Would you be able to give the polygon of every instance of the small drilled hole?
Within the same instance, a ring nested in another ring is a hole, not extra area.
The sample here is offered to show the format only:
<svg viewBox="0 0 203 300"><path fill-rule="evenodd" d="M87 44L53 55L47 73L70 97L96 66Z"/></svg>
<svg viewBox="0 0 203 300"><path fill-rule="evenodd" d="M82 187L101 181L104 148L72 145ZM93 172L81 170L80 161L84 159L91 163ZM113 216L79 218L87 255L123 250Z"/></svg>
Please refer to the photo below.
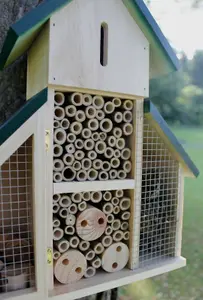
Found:
<svg viewBox="0 0 203 300"><path fill-rule="evenodd" d="M103 218L99 218L98 222L100 225L104 224L104 219Z"/></svg>
<svg viewBox="0 0 203 300"><path fill-rule="evenodd" d="M112 268L115 269L119 266L118 265L116 262L112 264Z"/></svg>
<svg viewBox="0 0 203 300"><path fill-rule="evenodd" d="M79 267L75 269L75 272L79 274L82 272L82 268Z"/></svg>
<svg viewBox="0 0 203 300"><path fill-rule="evenodd" d="M82 227L86 227L88 224L89 223L85 220L84 219L81 223L81 224Z"/></svg>
<svg viewBox="0 0 203 300"><path fill-rule="evenodd" d="M69 264L69 260L68 259L64 259L62 262L62 264L67 266Z"/></svg>
<svg viewBox="0 0 203 300"><path fill-rule="evenodd" d="M118 246L116 249L117 252L121 252L122 248L121 246Z"/></svg>

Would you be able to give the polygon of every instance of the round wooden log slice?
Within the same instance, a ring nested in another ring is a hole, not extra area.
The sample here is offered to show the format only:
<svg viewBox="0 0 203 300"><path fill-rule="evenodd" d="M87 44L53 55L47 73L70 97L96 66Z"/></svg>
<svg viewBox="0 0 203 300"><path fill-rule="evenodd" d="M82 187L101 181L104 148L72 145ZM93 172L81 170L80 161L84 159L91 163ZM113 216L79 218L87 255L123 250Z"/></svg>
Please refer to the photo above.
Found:
<svg viewBox="0 0 203 300"><path fill-rule="evenodd" d="M86 210L79 214L79 215L76 222L76 229L78 236L82 239L86 241L93 241L99 238L104 232L106 228L107 224L107 220L105 214L100 210L92 206L88 205Z"/></svg>
<svg viewBox="0 0 203 300"><path fill-rule="evenodd" d="M128 261L129 257L129 250L127 246L123 243L122 242L118 242L111 245L110 247L105 250L102 256L102 268L107 272L116 272L122 270L126 265Z"/></svg>
<svg viewBox="0 0 203 300"><path fill-rule="evenodd" d="M77 250L70 250L65 253L55 262L54 269L54 274L56 278L60 283L64 284L68 284L74 282L75 282L81 279L85 273L87 266L87 262L84 255L79 251Z"/></svg>

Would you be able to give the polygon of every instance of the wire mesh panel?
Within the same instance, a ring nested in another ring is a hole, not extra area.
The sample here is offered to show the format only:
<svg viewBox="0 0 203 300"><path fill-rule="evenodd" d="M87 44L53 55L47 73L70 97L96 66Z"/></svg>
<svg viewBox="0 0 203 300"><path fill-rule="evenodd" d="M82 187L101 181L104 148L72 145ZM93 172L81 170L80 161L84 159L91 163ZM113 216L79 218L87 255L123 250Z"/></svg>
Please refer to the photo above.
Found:
<svg viewBox="0 0 203 300"><path fill-rule="evenodd" d="M169 257L174 257L175 253L176 222L178 195L178 185L179 167L178 162L174 159L156 130L145 117L144 121L143 154L142 196L141 203L140 245L140 266L148 264L157 263Z"/></svg>
<svg viewBox="0 0 203 300"><path fill-rule="evenodd" d="M5 293L16 290L28 288L35 285L34 278L35 273L34 262L33 240L32 191L32 136L0 167L0 292Z"/></svg>

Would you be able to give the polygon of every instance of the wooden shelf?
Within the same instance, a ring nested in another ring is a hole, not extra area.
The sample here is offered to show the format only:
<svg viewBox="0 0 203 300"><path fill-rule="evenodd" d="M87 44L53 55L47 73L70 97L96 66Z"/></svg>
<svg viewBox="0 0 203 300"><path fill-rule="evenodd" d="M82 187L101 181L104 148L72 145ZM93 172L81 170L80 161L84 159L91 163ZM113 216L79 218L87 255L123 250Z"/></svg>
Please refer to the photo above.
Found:
<svg viewBox="0 0 203 300"><path fill-rule="evenodd" d="M127 179L123 180L116 180L100 181L96 181L76 182L70 182L54 183L54 194L61 193L70 193L74 192L91 191L113 190L122 189L134 189L135 187L135 180L133 179Z"/></svg>

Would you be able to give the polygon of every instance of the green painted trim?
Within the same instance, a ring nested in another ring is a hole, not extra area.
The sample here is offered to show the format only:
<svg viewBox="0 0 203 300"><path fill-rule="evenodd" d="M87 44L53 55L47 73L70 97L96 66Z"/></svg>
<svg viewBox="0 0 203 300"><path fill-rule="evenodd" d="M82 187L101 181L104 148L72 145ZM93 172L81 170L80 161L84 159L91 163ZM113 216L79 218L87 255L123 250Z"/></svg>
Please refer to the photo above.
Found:
<svg viewBox="0 0 203 300"><path fill-rule="evenodd" d="M29 119L32 115L46 103L48 99L48 89L46 88L26 102L24 106L23 106L9 119L1 126L0 127L0 145L1 145L17 130Z"/></svg>
<svg viewBox="0 0 203 300"><path fill-rule="evenodd" d="M198 169L184 149L176 137L170 129L168 125L163 118L157 109L148 98L144 102L144 113L146 116L150 116L157 124L160 128L165 136L166 136L169 142L173 147L173 148L178 154L182 159L181 163L183 162L188 170L196 177L198 177L199 173Z"/></svg>
<svg viewBox="0 0 203 300"><path fill-rule="evenodd" d="M0 70L2 70L6 64L7 60L11 53L15 45L18 38L18 36L15 31L11 28L9 30L5 41L0 55Z"/></svg>

